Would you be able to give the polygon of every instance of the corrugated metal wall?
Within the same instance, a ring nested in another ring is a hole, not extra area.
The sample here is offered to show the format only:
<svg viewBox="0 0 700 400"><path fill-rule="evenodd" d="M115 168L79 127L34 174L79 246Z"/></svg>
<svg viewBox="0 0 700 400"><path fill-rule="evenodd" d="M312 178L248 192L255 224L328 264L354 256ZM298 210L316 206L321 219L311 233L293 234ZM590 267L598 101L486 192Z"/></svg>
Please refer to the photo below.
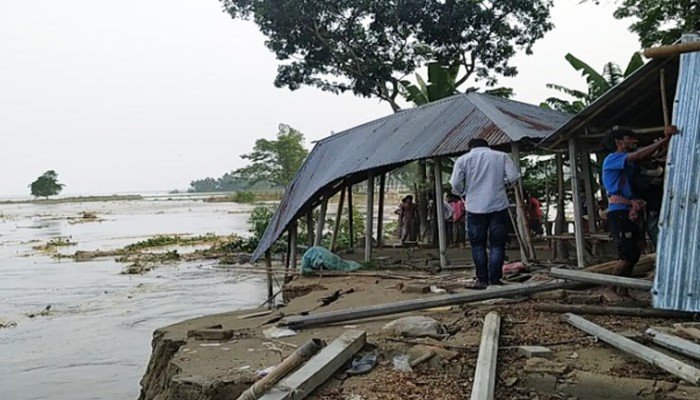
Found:
<svg viewBox="0 0 700 400"><path fill-rule="evenodd" d="M660 219L660 231L657 255L657 268L653 291L653 304L655 308L700 312L700 205L698 201L700 197L700 51L681 55L679 78L675 99L673 122L682 131L672 139L668 155L663 204ZM686 35L684 41L700 40L698 35Z"/></svg>

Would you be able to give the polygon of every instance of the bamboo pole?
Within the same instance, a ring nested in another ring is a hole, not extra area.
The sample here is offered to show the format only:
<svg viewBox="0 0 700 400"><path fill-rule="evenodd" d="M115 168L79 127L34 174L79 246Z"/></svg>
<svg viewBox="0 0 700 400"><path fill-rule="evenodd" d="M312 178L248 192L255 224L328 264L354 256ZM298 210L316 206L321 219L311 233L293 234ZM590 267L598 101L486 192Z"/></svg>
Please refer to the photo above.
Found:
<svg viewBox="0 0 700 400"><path fill-rule="evenodd" d="M334 220L334 225L331 242L330 249L333 253L337 248L337 242L339 230L341 222L342 215L344 203L345 191L343 188L340 192L339 202L338 202L335 221Z"/></svg>
<svg viewBox="0 0 700 400"><path fill-rule="evenodd" d="M700 41L693 41L668 45L667 45L644 49L643 53L645 57L650 58L664 58L674 56L680 54L689 52L700 51Z"/></svg>
<svg viewBox="0 0 700 400"><path fill-rule="evenodd" d="M475 370L474 379L471 395L471 400L490 400L494 399L498 346L500 330L500 317L497 313L492 311L486 315L482 332L480 346Z"/></svg>
<svg viewBox="0 0 700 400"><path fill-rule="evenodd" d="M667 101L666 83L665 74L665 69L661 67L660 72L660 89L662 106L664 122L664 126L667 127L671 125L669 111Z"/></svg>
<svg viewBox="0 0 700 400"><path fill-rule="evenodd" d="M574 205L574 212L575 220L574 231L576 240L577 266L580 268L585 268L584 241L583 231L581 222L582 220L582 211L580 201L580 190L578 178L577 151L575 140L572 136L568 141L570 160L570 170L572 194L572 198Z"/></svg>
<svg viewBox="0 0 700 400"><path fill-rule="evenodd" d="M372 244L373 222L374 196L374 173L371 169L368 174L367 187L367 204L365 234L364 262L370 262L372 257Z"/></svg>
<svg viewBox="0 0 700 400"><path fill-rule="evenodd" d="M383 227L384 211L385 189L386 174L380 175L378 204L377 221L377 238L376 242L378 248L382 247L383 241Z"/></svg>
<svg viewBox="0 0 700 400"><path fill-rule="evenodd" d="M348 185L346 191L347 189L347 198L348 202L347 206L348 210L348 224L349 242L349 246L351 249L354 248L354 232L353 213L352 190L352 185Z"/></svg>
<svg viewBox="0 0 700 400"><path fill-rule="evenodd" d="M441 163L439 158L434 159L434 170L433 170L435 189L435 202L437 214L438 240L439 244L440 268L446 268L448 264L446 253L447 243L445 224L443 203L442 178Z"/></svg>
<svg viewBox="0 0 700 400"><path fill-rule="evenodd" d="M561 317L566 322L624 352L657 366L662 369L695 385L700 385L700 370L690 365L686 364L663 353L635 342L616 333L599 326L575 314L568 313Z"/></svg>

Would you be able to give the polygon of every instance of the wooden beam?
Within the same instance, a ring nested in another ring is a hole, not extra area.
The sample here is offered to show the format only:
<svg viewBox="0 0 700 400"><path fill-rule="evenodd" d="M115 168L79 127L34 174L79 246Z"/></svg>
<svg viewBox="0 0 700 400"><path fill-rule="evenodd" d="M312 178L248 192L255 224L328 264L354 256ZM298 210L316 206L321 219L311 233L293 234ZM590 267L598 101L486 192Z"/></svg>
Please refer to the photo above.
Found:
<svg viewBox="0 0 700 400"><path fill-rule="evenodd" d="M700 41L693 41L668 45L667 45L644 49L643 53L646 58L663 58L670 57L684 53L691 52L700 51Z"/></svg>
<svg viewBox="0 0 700 400"><path fill-rule="evenodd" d="M347 189L347 196L348 202L347 206L348 210L348 224L349 242L349 246L351 249L354 248L354 234L353 213L352 190L352 185L348 185L346 191Z"/></svg>
<svg viewBox="0 0 700 400"><path fill-rule="evenodd" d="M582 220L582 210L580 202L580 190L578 178L578 173L577 152L575 139L571 138L568 142L570 159L570 172L571 180L572 196L574 207L574 214L575 220L574 231L576 239L577 267L581 268L585 268L584 243L583 231L581 222Z"/></svg>
<svg viewBox="0 0 700 400"><path fill-rule="evenodd" d="M596 205L593 187L593 176L591 166L590 154L587 147L584 146L581 150L582 172L584 180L584 189L586 198L589 233L594 233L597 231L596 222Z"/></svg>
<svg viewBox="0 0 700 400"><path fill-rule="evenodd" d="M550 275L555 278L595 284L606 285L641 290L650 291L652 287L652 282L646 280L619 276L603 274L581 271L577 271L558 268L552 268L550 271Z"/></svg>
<svg viewBox="0 0 700 400"><path fill-rule="evenodd" d="M383 226L384 210L385 190L386 178L386 174L380 174L379 191L378 203L377 222L377 239L376 241L377 247L381 247L383 243Z"/></svg>
<svg viewBox="0 0 700 400"><path fill-rule="evenodd" d="M339 201L337 205L336 216L334 223L334 225L330 247L330 251L334 252L337 248L337 241L342 215L344 203L345 190L341 188L340 193Z"/></svg>
<svg viewBox="0 0 700 400"><path fill-rule="evenodd" d="M328 379L358 351L366 344L366 332L359 330L348 330L314 356L294 373L281 381L266 394L259 399L264 400L297 400L305 398L315 389Z"/></svg>
<svg viewBox="0 0 700 400"><path fill-rule="evenodd" d="M267 285L267 292L268 306L270 309L274 308L274 301L271 300L273 296L273 279L270 250L266 250L264 255L266 267Z"/></svg>
<svg viewBox="0 0 700 400"><path fill-rule="evenodd" d="M644 333L651 338L654 343L678 353L700 360L700 345L694 342L681 338L677 336L665 333L653 328L648 328Z"/></svg>
<svg viewBox="0 0 700 400"><path fill-rule="evenodd" d="M366 212L365 235L364 262L370 262L372 257L372 244L374 200L374 173L371 169L368 174L367 187L367 208Z"/></svg>
<svg viewBox="0 0 700 400"><path fill-rule="evenodd" d="M448 264L446 253L447 245L446 229L445 224L443 204L442 175L440 158L436 158L434 161L433 179L435 187L435 203L437 215L438 238L439 248L440 264L441 268L446 268Z"/></svg>
<svg viewBox="0 0 700 400"><path fill-rule="evenodd" d="M571 313L597 315L608 315L629 316L645 318L660 318L677 319L694 320L698 317L697 313L669 310L662 310L647 308L617 307L571 304L554 304L538 303L532 305L532 309L536 311L559 313Z"/></svg>
<svg viewBox="0 0 700 400"><path fill-rule="evenodd" d="M314 241L315 237L314 233L313 214L313 208L310 208L306 213L307 236L307 245L310 247L314 245Z"/></svg>
<svg viewBox="0 0 700 400"><path fill-rule="evenodd" d="M540 292L573 287L577 284L559 280L558 281L538 282L494 287L483 291L471 291L466 293L435 296L427 298L401 301L343 310L325 312L307 315L289 316L280 321L280 326L288 326L293 329L302 329L307 327L354 320L378 316L389 315L449 305L453 305L473 302L503 297L509 297L529 294Z"/></svg>
<svg viewBox="0 0 700 400"><path fill-rule="evenodd" d="M555 162L557 181L557 198L556 203L557 213L555 217L555 226L554 231L556 235L561 235L564 231L566 226L565 213L565 198L563 167L563 155L559 153L555 153ZM567 244L560 240L555 240L554 257L556 259L568 259L568 251Z"/></svg>
<svg viewBox="0 0 700 400"><path fill-rule="evenodd" d="M659 72L660 74L660 92L664 122L664 127L670 126L670 115L667 100L666 82L665 75L665 69L661 68Z"/></svg>
<svg viewBox="0 0 700 400"><path fill-rule="evenodd" d="M490 400L494 399L498 347L500 328L500 317L497 313L492 311L485 316L481 339L475 372L471 395L471 400Z"/></svg>
<svg viewBox="0 0 700 400"><path fill-rule="evenodd" d="M529 232L529 226L525 212L525 203L523 197L523 190L520 180L515 185L516 215L516 222L514 229L518 230L523 242L526 246L525 251L526 256L524 261L537 258L535 252ZM511 157L518 172L522 177L522 171L520 159L519 142L511 142Z"/></svg>
<svg viewBox="0 0 700 400"><path fill-rule="evenodd" d="M290 253L289 257L290 261L290 267L291 271L296 271L297 265L297 235L298 227L296 219L290 225L289 229ZM285 277L285 281L289 278ZM298 271L301 272L301 270Z"/></svg>
<svg viewBox="0 0 700 400"><path fill-rule="evenodd" d="M320 205L318 218L316 222L316 231L314 243L314 246L321 246L323 237L323 233L325 225L325 220L327 209L328 202L328 198L324 197Z"/></svg>
<svg viewBox="0 0 700 400"><path fill-rule="evenodd" d="M700 384L700 370L690 365L684 363L665 354L653 349L640 344L593 323L575 314L567 313L562 316L563 320L581 330L626 353L655 365L671 374L687 381L694 385Z"/></svg>

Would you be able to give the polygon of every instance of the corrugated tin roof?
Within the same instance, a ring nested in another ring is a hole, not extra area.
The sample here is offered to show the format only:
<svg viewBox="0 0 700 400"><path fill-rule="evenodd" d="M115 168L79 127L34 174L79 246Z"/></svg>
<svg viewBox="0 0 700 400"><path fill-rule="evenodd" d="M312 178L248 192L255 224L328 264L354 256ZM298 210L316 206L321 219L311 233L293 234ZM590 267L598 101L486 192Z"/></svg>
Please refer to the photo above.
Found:
<svg viewBox="0 0 700 400"><path fill-rule="evenodd" d="M660 222L660 229L657 256L657 268L653 290L653 305L657 308L700 312L700 222L700 205L698 201L700 197L700 51L681 55L680 76L676 92L676 105L674 109L673 122L682 131L672 139L666 166L666 177ZM697 41L700 36L693 36Z"/></svg>
<svg viewBox="0 0 700 400"><path fill-rule="evenodd" d="M532 105L478 93L457 95L419 107L402 111L336 134L317 142L287 191L253 255L253 260L257 260L283 233L289 223L322 194L329 195L338 190L340 181L354 176L355 182L365 180L356 173L377 169L387 170L410 161L421 159L459 154L467 151L467 142L473 138L484 138L493 146L500 145L528 138L538 140L545 137L570 118L569 114L545 109Z"/></svg>

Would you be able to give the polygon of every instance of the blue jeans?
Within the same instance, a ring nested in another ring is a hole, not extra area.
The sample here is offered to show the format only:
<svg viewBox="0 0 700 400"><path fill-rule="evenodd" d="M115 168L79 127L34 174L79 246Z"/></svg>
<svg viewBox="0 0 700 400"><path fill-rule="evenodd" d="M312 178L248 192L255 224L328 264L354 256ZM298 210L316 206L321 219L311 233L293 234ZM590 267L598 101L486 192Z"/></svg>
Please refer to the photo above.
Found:
<svg viewBox="0 0 700 400"><path fill-rule="evenodd" d="M471 248L473 260L475 264L477 280L481 283L488 284L499 284L502 277L502 268L505 257L505 246L507 238L509 218L507 210L503 210L485 214L467 213L467 230ZM487 240L490 253L487 258Z"/></svg>

